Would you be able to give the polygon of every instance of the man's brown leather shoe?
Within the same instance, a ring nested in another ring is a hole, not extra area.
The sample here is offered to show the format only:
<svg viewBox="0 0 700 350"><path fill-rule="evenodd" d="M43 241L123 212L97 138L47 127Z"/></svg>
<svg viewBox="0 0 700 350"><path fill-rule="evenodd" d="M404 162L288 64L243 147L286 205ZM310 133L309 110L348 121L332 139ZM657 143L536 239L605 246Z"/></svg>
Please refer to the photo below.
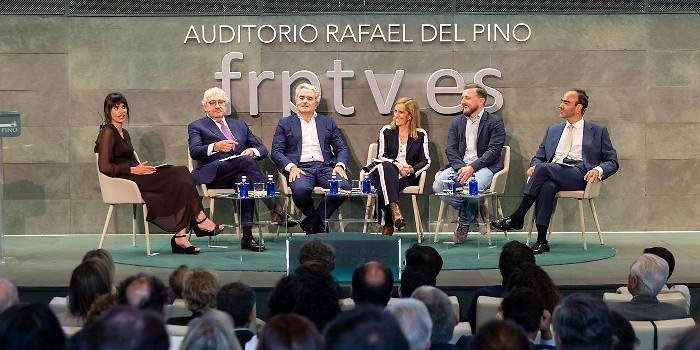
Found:
<svg viewBox="0 0 700 350"><path fill-rule="evenodd" d="M394 231L394 227L392 226L382 226L382 235L391 236L393 235Z"/></svg>
<svg viewBox="0 0 700 350"><path fill-rule="evenodd" d="M394 202L390 202L389 209L391 213L392 218L394 222L394 226L398 229L400 230L405 226L405 222L403 218L399 208L398 203Z"/></svg>

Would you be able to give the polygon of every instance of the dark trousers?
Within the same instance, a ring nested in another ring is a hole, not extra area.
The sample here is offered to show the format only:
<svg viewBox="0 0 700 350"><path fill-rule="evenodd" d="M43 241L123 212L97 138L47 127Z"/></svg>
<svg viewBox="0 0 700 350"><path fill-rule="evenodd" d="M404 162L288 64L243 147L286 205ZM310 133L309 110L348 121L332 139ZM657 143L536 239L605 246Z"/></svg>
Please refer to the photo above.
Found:
<svg viewBox="0 0 700 350"><path fill-rule="evenodd" d="M418 179L414 176L399 178L399 173L398 169L394 164L387 162L381 162L372 169L369 174L370 183L377 189L377 214L381 225L386 226L393 225L393 220L390 212L387 207L390 203L399 201L399 194L404 188L418 184Z"/></svg>
<svg viewBox="0 0 700 350"><path fill-rule="evenodd" d="M330 186L333 168L325 165L321 162L308 162L297 165L305 174L301 174L299 178L289 184L292 191L292 197L295 204L306 217L311 218L329 218L336 209L341 205L345 198L341 197L330 198L326 200L322 200L315 210L312 196L313 188L317 186L328 189ZM347 180L338 175L339 185L339 189L350 190L351 187Z"/></svg>
<svg viewBox="0 0 700 350"><path fill-rule="evenodd" d="M213 182L207 185L208 188L237 188L237 184L241 181L242 176L247 176L246 180L252 193L253 183L266 183L266 179L253 158L248 156L244 156L223 162L218 166L216 176ZM240 218L241 226L245 228L252 227L252 221L255 204L253 199L241 200L240 208L241 212Z"/></svg>
<svg viewBox="0 0 700 350"><path fill-rule="evenodd" d="M586 182L584 179L585 172L582 164L575 166L569 166L553 163L541 163L535 166L535 170L533 175L525 186L524 194L536 197L535 207L536 219L536 224L542 226L549 226L555 203L555 197L558 191L566 191L581 190L585 188Z"/></svg>

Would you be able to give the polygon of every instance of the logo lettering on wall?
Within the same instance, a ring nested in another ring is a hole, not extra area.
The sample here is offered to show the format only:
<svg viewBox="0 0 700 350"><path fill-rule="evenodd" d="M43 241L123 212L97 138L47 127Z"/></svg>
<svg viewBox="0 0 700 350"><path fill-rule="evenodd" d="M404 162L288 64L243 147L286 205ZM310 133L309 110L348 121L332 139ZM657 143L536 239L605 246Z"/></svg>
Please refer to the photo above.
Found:
<svg viewBox="0 0 700 350"><path fill-rule="evenodd" d="M465 43L472 42L506 42L520 43L529 40L532 34L532 28L527 23L507 24L473 24L467 32L457 24L422 24L419 30L420 36L415 37L407 29L406 24L357 24L316 26L311 24L297 25L220 25L202 26L189 25L183 44L210 44L251 43L256 41L263 44L277 43L306 44L322 41L326 43L370 43L375 42L411 44L415 42ZM493 113L503 107L503 96L500 91L485 84L484 80L488 77L502 78L502 72L496 68L481 68L471 76L445 67L425 76L425 93L429 106L438 113L447 115L459 113L463 108L460 104L444 106L437 101L440 94L460 94L467 79L484 86L491 98L486 110ZM389 115L406 71L398 68L393 74L376 74L371 70L365 70L364 75L379 113ZM343 60L335 59L332 70L326 71L326 79L333 79L333 93L332 98L334 110L341 115L352 115L355 111L355 106L346 106L343 102L343 79L355 77L355 70L343 70ZM321 89L319 77L309 70L302 70L292 73L286 70L281 72L282 81L281 106L284 116L297 109L291 101L291 87L298 79L304 79ZM234 60L244 60L244 53L232 50L222 57L220 71L214 73L214 78L221 81L221 85L227 96L231 98L231 82L242 78L242 72L230 70ZM258 89L263 80L275 80L275 72L266 70L259 73L255 71L248 72L249 110L252 115L259 115ZM388 91L381 91L378 81L391 82ZM448 86L437 83L446 78L455 83Z"/></svg>

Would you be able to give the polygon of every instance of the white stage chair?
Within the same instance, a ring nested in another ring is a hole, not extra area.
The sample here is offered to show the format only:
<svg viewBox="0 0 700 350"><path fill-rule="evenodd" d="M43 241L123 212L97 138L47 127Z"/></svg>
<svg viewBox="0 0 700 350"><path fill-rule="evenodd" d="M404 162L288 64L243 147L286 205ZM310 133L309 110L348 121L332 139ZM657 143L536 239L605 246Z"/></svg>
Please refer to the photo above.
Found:
<svg viewBox="0 0 700 350"><path fill-rule="evenodd" d="M604 241L597 214L594 202L594 199L599 196L602 180L594 183L587 183L585 190L573 191L561 191L557 193L556 198L561 199L567 198L571 199L575 199L578 201L578 205L580 221L581 233L584 250L587 250L587 242L585 221L584 216L583 201L588 200L590 208L598 234L600 245L604 245ZM536 215L532 209L532 216L529 224L527 244L530 242ZM548 241L552 233L552 227L551 222L548 228ZM553 217L556 209L556 202L552 215Z"/></svg>
<svg viewBox="0 0 700 350"><path fill-rule="evenodd" d="M99 154L95 153L98 179L102 196L103 202L109 205L107 215L97 248L102 248L107 232L108 227L115 205L120 204L132 204L132 245L135 246L136 226L136 215L137 205L142 207L146 246L146 255L151 257L159 253L151 253L150 244L150 232L147 220L147 208L136 183L130 180L108 176L100 172L98 162ZM136 159L140 162L138 155L134 152Z"/></svg>

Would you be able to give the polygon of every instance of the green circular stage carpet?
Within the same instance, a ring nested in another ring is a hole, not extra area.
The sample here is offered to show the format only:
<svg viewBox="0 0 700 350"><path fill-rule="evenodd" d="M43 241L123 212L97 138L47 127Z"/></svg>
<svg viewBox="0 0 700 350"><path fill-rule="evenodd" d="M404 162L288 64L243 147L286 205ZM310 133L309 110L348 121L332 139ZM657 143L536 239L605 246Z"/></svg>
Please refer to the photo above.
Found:
<svg viewBox="0 0 700 350"><path fill-rule="evenodd" d="M207 239L193 239L193 243L203 251L198 255L175 255L170 252L169 236L161 235L152 235L151 249L153 253L158 251L159 255L149 257L145 256L145 243L142 235L137 238L137 246L109 246L108 242L105 248L109 249L116 263L141 266L168 268L175 268L183 263L191 267L199 267L227 271L257 271L286 272L286 239L282 237L276 240L272 236L265 240L267 250L261 253L241 250L237 239L231 233L212 240L212 244L227 246L227 248L207 248ZM433 235L424 235L424 244L432 246L437 249L444 261L443 270L459 270L494 269L498 267L498 261L501 248L507 241L503 235L492 235L493 246L489 247L485 238L470 235L464 244L457 246L443 242L433 243ZM588 244L588 250L583 250L580 234L557 234L550 242L551 252L537 256L537 265L552 265L573 264L605 259L615 256L615 249L607 246L600 246L591 234ZM416 235L400 235L403 252L416 242ZM525 234L511 234L510 238L525 242ZM439 237L443 241L452 239L448 236L444 235Z"/></svg>

